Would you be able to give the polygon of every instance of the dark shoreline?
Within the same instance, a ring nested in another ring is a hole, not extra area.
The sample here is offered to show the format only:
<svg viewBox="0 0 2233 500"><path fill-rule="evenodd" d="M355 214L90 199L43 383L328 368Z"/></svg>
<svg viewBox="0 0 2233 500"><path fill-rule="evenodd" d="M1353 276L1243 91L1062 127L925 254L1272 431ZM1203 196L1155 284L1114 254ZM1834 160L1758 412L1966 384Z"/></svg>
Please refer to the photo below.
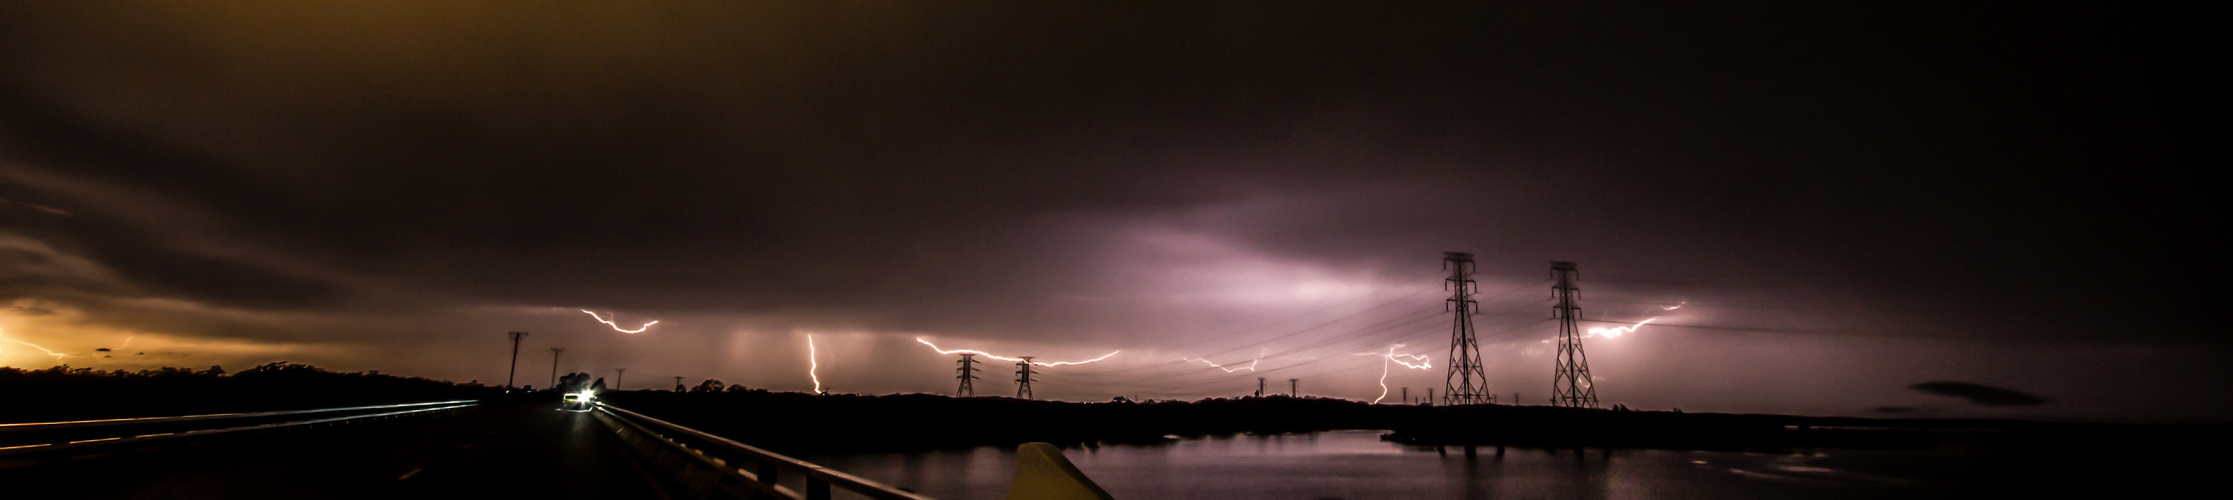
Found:
<svg viewBox="0 0 2233 500"><path fill-rule="evenodd" d="M768 392L678 393L658 391L617 391L602 395L605 402L772 450L803 455L1006 446L1035 441L1067 446L1154 445L1180 437L1242 434L1270 434L1367 429L1390 430L1382 439L1415 446L1508 446L1532 448L1636 448L1739 451L1784 451L1807 448L1886 449L1928 449L1940 445L1939 430L1998 429L2050 434L2076 445L2092 447L2158 447L2200 439L2223 443L2233 425L2069 423L2011 420L1901 419L1578 409L1541 406L1478 405L1450 407L1375 405L1341 399L1272 397L1180 401L1083 403L1024 400L1000 397L959 398L921 394L870 396Z"/></svg>

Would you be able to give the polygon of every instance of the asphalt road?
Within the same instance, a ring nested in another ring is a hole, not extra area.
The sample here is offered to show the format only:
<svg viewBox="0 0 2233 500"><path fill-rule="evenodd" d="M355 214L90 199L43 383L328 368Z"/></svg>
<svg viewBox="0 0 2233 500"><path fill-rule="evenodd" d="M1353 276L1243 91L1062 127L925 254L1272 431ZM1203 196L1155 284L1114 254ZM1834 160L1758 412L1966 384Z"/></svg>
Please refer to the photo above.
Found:
<svg viewBox="0 0 2233 500"><path fill-rule="evenodd" d="M465 413L295 432L223 442L140 451L49 463L0 471L0 491L30 494L23 498L97 498L138 499L211 498L236 499L289 498L545 498L664 499L651 477L617 446L616 438L589 413L560 411L554 402L495 403Z"/></svg>

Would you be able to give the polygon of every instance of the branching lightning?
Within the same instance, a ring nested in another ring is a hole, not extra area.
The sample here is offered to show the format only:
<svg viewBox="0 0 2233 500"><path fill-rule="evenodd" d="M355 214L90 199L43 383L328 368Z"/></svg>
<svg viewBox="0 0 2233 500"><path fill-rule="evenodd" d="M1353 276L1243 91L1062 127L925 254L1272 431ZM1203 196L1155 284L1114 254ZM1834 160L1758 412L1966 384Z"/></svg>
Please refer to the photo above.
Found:
<svg viewBox="0 0 2233 500"><path fill-rule="evenodd" d="M1240 366L1232 368L1228 368L1203 358L1189 358L1181 357L1181 361L1194 362L1202 362L1214 368L1220 369L1227 373L1232 373L1241 370L1255 371L1263 356L1268 351L1268 347L1260 350L1256 358L1245 366Z"/></svg>
<svg viewBox="0 0 2233 500"><path fill-rule="evenodd" d="M620 332L631 334L640 333L647 330L651 326L660 322L655 320L644 324L633 330L625 329L621 327L613 321L600 317L597 313L584 309L580 311L590 315L598 321L607 325ZM614 319L617 319L617 315L614 315Z"/></svg>
<svg viewBox="0 0 2233 500"><path fill-rule="evenodd" d="M945 350L928 341L918 337L917 341L930 347L941 354L950 354L967 353L979 355L998 360L1022 362L1021 358L1008 357L1000 356L981 351L964 349L950 350ZM1115 355L1122 351L1112 351L1111 353L1095 358L1082 361L1066 362L1048 362L1032 361L1031 364L1038 366L1052 366L1085 364L1100 361Z"/></svg>
<svg viewBox="0 0 2233 500"><path fill-rule="evenodd" d="M1405 344L1393 344L1386 353L1353 353L1357 355L1378 355L1383 357L1383 371L1378 382L1383 391L1372 403L1377 404L1387 396L1388 388L1385 383L1385 379L1389 372L1389 363L1391 362L1402 365L1406 368L1423 370L1432 368L1430 358L1426 355L1399 354L1394 351ZM1405 358L1412 360L1407 362ZM1417 361L1416 365L1411 361Z"/></svg>
<svg viewBox="0 0 2233 500"><path fill-rule="evenodd" d="M1642 321L1630 326L1607 328L1598 327L1589 329L1585 337L1594 337L1601 336L1607 338L1614 338L1624 334L1633 332L1637 329L1658 319L1654 317Z"/></svg>
<svg viewBox="0 0 2233 500"><path fill-rule="evenodd" d="M0 340L4 340L31 347L39 350L47 355L54 356L57 362L70 355L59 353L35 344L19 340L0 338ZM5 329L0 329L0 337L5 337ZM5 350L0 350L1 353Z"/></svg>
<svg viewBox="0 0 2233 500"><path fill-rule="evenodd" d="M809 346L810 376L814 384L814 390L816 394L823 394L817 373L818 369L818 363L816 360L816 351L811 334L807 334L807 339Z"/></svg>

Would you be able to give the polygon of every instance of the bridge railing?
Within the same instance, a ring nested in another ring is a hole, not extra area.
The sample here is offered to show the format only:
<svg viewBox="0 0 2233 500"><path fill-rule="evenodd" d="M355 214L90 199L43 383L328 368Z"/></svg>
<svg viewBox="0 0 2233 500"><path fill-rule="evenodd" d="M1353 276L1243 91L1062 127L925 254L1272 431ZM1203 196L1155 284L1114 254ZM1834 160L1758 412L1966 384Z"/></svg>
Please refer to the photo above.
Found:
<svg viewBox="0 0 2233 500"><path fill-rule="evenodd" d="M821 500L831 498L832 487L869 498L883 500L927 500L931 498L836 470L786 456L600 402L595 413L630 445L653 459L655 464L676 472L676 478L691 496L757 498L764 495L799 500ZM781 485L781 478L796 475L804 477L804 492Z"/></svg>
<svg viewBox="0 0 2233 500"><path fill-rule="evenodd" d="M478 401L464 400L301 410L86 420L74 421L0 424L0 459L14 459L28 456L88 452L103 448L127 447L280 429L359 422L453 410L476 406Z"/></svg>

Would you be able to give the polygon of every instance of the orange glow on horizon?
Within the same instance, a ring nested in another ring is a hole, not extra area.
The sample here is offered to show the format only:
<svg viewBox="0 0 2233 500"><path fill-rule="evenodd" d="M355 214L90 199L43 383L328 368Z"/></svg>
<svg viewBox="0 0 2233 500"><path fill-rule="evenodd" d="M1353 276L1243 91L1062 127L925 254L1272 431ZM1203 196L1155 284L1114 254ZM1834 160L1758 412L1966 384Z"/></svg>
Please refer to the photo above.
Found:
<svg viewBox="0 0 2233 500"><path fill-rule="evenodd" d="M41 351L47 355L54 356L57 361L61 361L64 357L69 357L70 355L63 353L56 352L38 345L19 340L0 338L2 340L28 346ZM0 337L5 337L6 329L0 329ZM1 353L6 351L0 350Z"/></svg>

